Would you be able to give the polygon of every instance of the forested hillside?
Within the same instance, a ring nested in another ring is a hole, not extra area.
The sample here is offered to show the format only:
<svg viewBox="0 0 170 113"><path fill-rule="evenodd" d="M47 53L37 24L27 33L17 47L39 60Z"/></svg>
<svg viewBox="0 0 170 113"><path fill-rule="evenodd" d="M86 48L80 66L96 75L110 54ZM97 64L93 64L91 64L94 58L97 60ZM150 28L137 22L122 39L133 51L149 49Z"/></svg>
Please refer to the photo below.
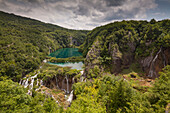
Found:
<svg viewBox="0 0 170 113"><path fill-rule="evenodd" d="M0 12L0 76L4 76L6 75L12 78L14 79L12 80L17 80L28 73L39 67L39 65L42 61L48 55L50 51L55 51L56 49L75 46L82 44L85 38L88 31L74 30L63 28L59 26L54 25L45 23L35 20L23 17L17 16L13 14L3 13L5 12Z"/></svg>
<svg viewBox="0 0 170 113"><path fill-rule="evenodd" d="M153 18L150 22L146 21L128 21L116 22L96 28L90 31L80 30L73 30L27 18L18 16L11 14L0 12L0 112L4 113L8 112L21 113L88 113L164 113L170 111L170 28L170 20L164 20L156 22ZM60 58L48 57L49 53L61 48L67 48L70 47L78 47L85 57L78 57ZM72 67L62 67L48 63L45 61L58 62L71 62L84 61L84 65L83 70L70 69Z"/></svg>
<svg viewBox="0 0 170 113"><path fill-rule="evenodd" d="M123 72L128 69L134 71L133 67L138 68L138 71L144 72L146 76L152 77L154 78L159 76L157 72L160 72L162 68L169 64L170 64L170 50L169 52L170 46L170 20L155 21L153 18L150 22L144 21L128 21L116 22L103 26L96 28L90 32L89 32L87 37L85 41L81 47L83 53L86 57L85 64L86 69L86 74L90 77L97 77L92 72L96 69L100 69L100 72L105 72L103 71L110 72L116 74Z"/></svg>

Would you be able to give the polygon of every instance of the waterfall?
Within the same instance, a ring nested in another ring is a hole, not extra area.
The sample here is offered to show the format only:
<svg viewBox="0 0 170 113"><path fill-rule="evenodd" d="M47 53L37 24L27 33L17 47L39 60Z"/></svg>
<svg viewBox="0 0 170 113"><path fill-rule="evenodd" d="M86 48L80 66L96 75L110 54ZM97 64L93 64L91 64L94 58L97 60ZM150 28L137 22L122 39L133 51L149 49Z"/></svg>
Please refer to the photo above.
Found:
<svg viewBox="0 0 170 113"><path fill-rule="evenodd" d="M71 103L73 99L73 90L72 90L69 97L68 97L67 101Z"/></svg>
<svg viewBox="0 0 170 113"><path fill-rule="evenodd" d="M84 71L80 71L83 76Z"/></svg>
<svg viewBox="0 0 170 113"><path fill-rule="evenodd" d="M154 70L154 64L156 60L157 59L160 52L161 52L161 47L160 50L159 50L151 63L150 70L149 71L149 75L147 76L152 77L153 77L154 74L156 74Z"/></svg>
<svg viewBox="0 0 170 113"><path fill-rule="evenodd" d="M61 90L65 91L66 92L65 88L64 87L64 80L66 79L63 79L62 82L62 86Z"/></svg>
<svg viewBox="0 0 170 113"><path fill-rule="evenodd" d="M28 82L28 77L24 84L24 88L25 88L29 85Z"/></svg>
<svg viewBox="0 0 170 113"><path fill-rule="evenodd" d="M23 80L22 84L24 87L25 83L26 80ZM25 76L24 78L26 78Z"/></svg>
<svg viewBox="0 0 170 113"><path fill-rule="evenodd" d="M19 83L21 86L22 80L22 78Z"/></svg>
<svg viewBox="0 0 170 113"><path fill-rule="evenodd" d="M57 88L59 88L58 84L57 75L56 77L56 84Z"/></svg>
<svg viewBox="0 0 170 113"><path fill-rule="evenodd" d="M42 61L45 63L48 61L46 59ZM40 66L40 68L41 68L41 67Z"/></svg>
<svg viewBox="0 0 170 113"><path fill-rule="evenodd" d="M85 81L86 83L86 78Z"/></svg>
<svg viewBox="0 0 170 113"><path fill-rule="evenodd" d="M28 94L31 95L32 95L32 91L31 91L33 88L34 78L37 77L38 74L37 74L31 77L31 84L29 86Z"/></svg>
<svg viewBox="0 0 170 113"><path fill-rule="evenodd" d="M34 78L36 78L38 74L37 74L33 76L32 75L31 80L30 89L32 89L33 88Z"/></svg>
<svg viewBox="0 0 170 113"><path fill-rule="evenodd" d="M67 86L67 93L69 93L69 85L67 76L66 74L66 78Z"/></svg>
<svg viewBox="0 0 170 113"><path fill-rule="evenodd" d="M29 79L27 77L27 80L26 77L24 77L25 80L21 81L23 80L21 79L19 84L25 86L23 87L25 88L29 85L28 82ZM21 83L22 83L23 84L21 84Z"/></svg>
<svg viewBox="0 0 170 113"><path fill-rule="evenodd" d="M81 73L80 82L83 82L84 78L82 75L83 75L84 71L80 71Z"/></svg>
<svg viewBox="0 0 170 113"><path fill-rule="evenodd" d="M43 84L43 80L40 80L40 86L44 85Z"/></svg>
<svg viewBox="0 0 170 113"><path fill-rule="evenodd" d="M72 79L72 85L74 82L74 76Z"/></svg>
<svg viewBox="0 0 170 113"><path fill-rule="evenodd" d="M39 90L41 87L42 85L43 87L43 82L44 81L40 80L40 84L39 89L38 87L35 91Z"/></svg>

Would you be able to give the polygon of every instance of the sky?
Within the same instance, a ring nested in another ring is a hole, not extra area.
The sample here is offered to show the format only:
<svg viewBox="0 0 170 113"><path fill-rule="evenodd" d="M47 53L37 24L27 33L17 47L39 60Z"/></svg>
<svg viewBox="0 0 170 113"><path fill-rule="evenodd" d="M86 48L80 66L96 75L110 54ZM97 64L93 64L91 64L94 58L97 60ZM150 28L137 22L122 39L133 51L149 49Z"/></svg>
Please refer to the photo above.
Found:
<svg viewBox="0 0 170 113"><path fill-rule="evenodd" d="M8 12L9 13L13 13L17 15L23 16L39 20L43 22L50 23L71 29L81 29L86 30L84 29L90 30L98 26L104 25L115 21L130 20L148 20L148 21L153 18L157 20L168 19L170 19L170 0L0 0L0 11Z"/></svg>

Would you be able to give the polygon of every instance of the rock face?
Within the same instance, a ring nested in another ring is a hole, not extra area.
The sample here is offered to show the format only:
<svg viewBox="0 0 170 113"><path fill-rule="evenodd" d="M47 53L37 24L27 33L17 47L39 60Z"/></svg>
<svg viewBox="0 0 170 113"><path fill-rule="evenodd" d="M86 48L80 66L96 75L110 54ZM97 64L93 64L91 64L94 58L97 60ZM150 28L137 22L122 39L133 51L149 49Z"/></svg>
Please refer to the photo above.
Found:
<svg viewBox="0 0 170 113"><path fill-rule="evenodd" d="M97 42L96 40L92 46L93 47L89 50L87 55L86 56L85 62L83 63L85 63L85 67L83 75L84 76L86 77L87 74L89 74L89 70L94 68L95 64L96 65L100 66L101 71L103 69L102 64L101 66L99 61L100 53L100 48L98 48L99 46L100 45L98 39Z"/></svg>
<svg viewBox="0 0 170 113"><path fill-rule="evenodd" d="M128 68L129 65L133 62L134 58L135 44L130 42L128 43L129 49L130 47L129 51L125 52L121 52L119 49L119 46L117 44L113 44L112 41L109 45L109 51L111 58L111 67L110 69L111 73L115 74L119 74L117 73L121 72L122 68Z"/></svg>
<svg viewBox="0 0 170 113"><path fill-rule="evenodd" d="M52 78L49 77L47 80L44 80L44 85L49 88L58 88L66 92L66 93L70 93L71 91L72 85L74 82L74 81L73 77L67 76L68 75L64 76L55 76Z"/></svg>
<svg viewBox="0 0 170 113"><path fill-rule="evenodd" d="M157 51L154 54L153 49L149 56L135 59L135 49L133 44L130 44L133 46L131 46L132 48L127 52L121 52L118 47L119 46L110 47L114 45L111 43L110 42L109 51L111 57L110 68L110 72L114 74L118 74L119 73L124 69L128 69L131 63L132 64L134 62L138 62L143 71L146 73L146 76L153 78L159 77L159 73L165 66L170 64L170 48L162 48L162 47ZM99 49L97 53L96 50L95 46L94 45L88 53L86 57L87 61L86 59L85 66L86 64L85 74L89 73L88 72L88 69L90 69L94 67L94 65L100 65L98 66L102 67L102 65L95 63L92 62L99 57L100 57L100 51ZM92 55L93 53L93 56L96 56L96 59L95 57L91 57ZM90 60L87 62L90 58L92 59Z"/></svg>
<svg viewBox="0 0 170 113"><path fill-rule="evenodd" d="M170 48L160 48L158 52L154 55L153 56L153 52L147 57L141 60L140 63L141 64L144 71L145 73L146 71L146 76L151 77L153 78L158 77L159 73L162 69L163 68L167 65L170 64Z"/></svg>
<svg viewBox="0 0 170 113"><path fill-rule="evenodd" d="M96 28L90 32L89 32L85 41L81 47L81 50L84 56L86 56L85 65L85 76L89 76L89 71L93 70L95 66L99 67L100 71L109 72L109 71L113 74L118 74L123 71L124 72L129 69L132 71L142 72L142 69L146 74L146 76L154 78L159 76L158 72L162 70L162 68L169 64L170 64L169 60L170 42L169 40L170 36L170 29L169 25L170 21L168 20L163 20L158 22L136 21L128 21L116 22L112 23L102 26ZM96 76L92 77L93 78Z"/></svg>
<svg viewBox="0 0 170 113"><path fill-rule="evenodd" d="M119 73L124 69L128 69L131 64L135 62L136 62L141 65L139 66L145 73L147 77L149 77L154 78L159 77L159 73L165 66L170 64L170 48L164 48L160 47L160 49L155 50L155 48L153 48L149 55L145 57L140 57L136 58L136 54L135 54L137 46L136 46L137 44L132 42L128 42L127 45L129 49L126 51L120 51L120 45L110 42L108 48L108 52L111 58L110 63L108 67L110 68L110 72L113 74L117 74ZM99 57L101 57L101 51L99 47L100 46L99 43L101 42L96 41L88 52L86 56L85 67L85 71L84 75L85 77L88 73L89 75L89 70L94 68L95 65L98 65L100 68L101 73L104 70L103 65L104 64L101 64Z"/></svg>

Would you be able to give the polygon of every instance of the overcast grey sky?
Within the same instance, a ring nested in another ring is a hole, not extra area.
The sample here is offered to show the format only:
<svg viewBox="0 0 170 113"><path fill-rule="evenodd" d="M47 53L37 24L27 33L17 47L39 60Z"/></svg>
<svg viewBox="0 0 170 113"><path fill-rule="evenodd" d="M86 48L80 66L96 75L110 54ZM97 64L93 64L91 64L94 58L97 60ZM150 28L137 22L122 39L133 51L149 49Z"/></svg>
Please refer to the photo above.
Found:
<svg viewBox="0 0 170 113"><path fill-rule="evenodd" d="M92 29L98 26L106 24L112 22L116 21L129 19L140 20L149 20L153 18L157 19L158 20L170 18L170 0L0 0L0 10L3 11L16 14L19 15L28 17L39 20L45 22L54 24L59 25L63 27L74 29Z"/></svg>

